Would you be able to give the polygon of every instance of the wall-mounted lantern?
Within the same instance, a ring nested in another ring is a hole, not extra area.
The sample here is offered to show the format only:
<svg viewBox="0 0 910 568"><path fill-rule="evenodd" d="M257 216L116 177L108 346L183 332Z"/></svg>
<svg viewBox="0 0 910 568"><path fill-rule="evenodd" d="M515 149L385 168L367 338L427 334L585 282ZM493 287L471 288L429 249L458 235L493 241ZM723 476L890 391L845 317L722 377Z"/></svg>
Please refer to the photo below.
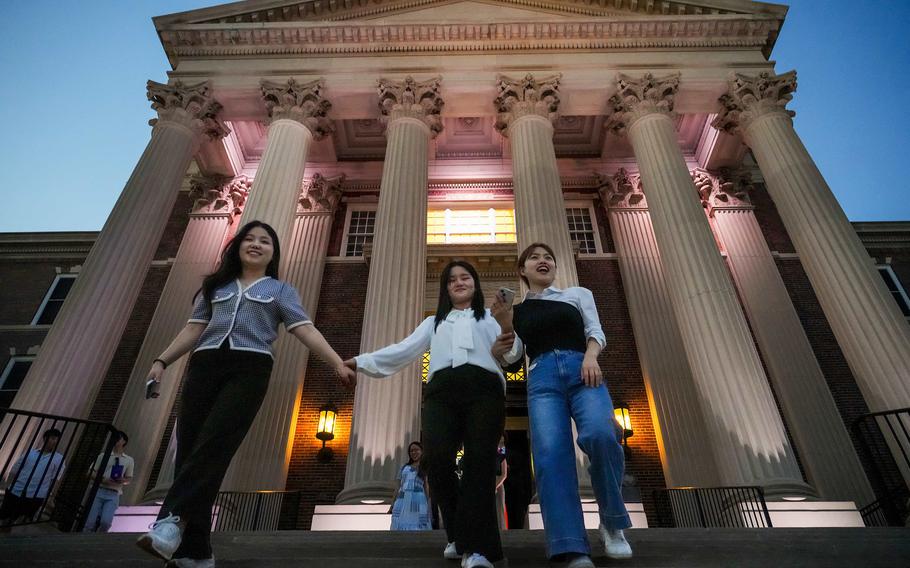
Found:
<svg viewBox="0 0 910 568"><path fill-rule="evenodd" d="M324 463L331 461L333 457L333 453L332 449L325 446L326 442L334 439L334 429L337 416L337 409L331 402L320 409L316 438L322 441L322 446L317 455L317 460Z"/></svg>
<svg viewBox="0 0 910 568"><path fill-rule="evenodd" d="M615 419L622 431L622 443L625 447L627 438L632 437L634 433L631 421L629 407L623 404L624 405L618 405L614 410Z"/></svg>

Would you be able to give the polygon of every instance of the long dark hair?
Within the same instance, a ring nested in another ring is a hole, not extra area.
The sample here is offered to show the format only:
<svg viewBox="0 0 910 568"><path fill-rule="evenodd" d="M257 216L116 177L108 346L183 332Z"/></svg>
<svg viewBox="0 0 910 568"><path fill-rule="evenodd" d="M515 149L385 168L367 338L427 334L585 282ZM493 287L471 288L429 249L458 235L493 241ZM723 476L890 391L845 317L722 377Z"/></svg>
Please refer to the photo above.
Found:
<svg viewBox="0 0 910 568"><path fill-rule="evenodd" d="M268 233L272 241L273 249L273 256L266 269L266 275L278 280L278 268L280 261L280 247L277 234L271 226L258 220L253 220L241 227L227 245L222 253L219 265L215 271L204 278L201 290L206 303L210 303L215 290L219 287L239 277L242 273L242 266L239 253L240 247L246 236L253 228L261 227Z"/></svg>
<svg viewBox="0 0 910 568"><path fill-rule="evenodd" d="M426 472L424 467L423 450L423 446L421 442L417 441L412 441L408 446L408 461L406 465L415 465L418 471L418 475L422 478L426 478ZM416 463L411 460L410 455L410 449L415 445L421 449L421 458Z"/></svg>
<svg viewBox="0 0 910 568"><path fill-rule="evenodd" d="M485 315L485 302L478 274L476 270L470 263L460 260L456 260L447 264L441 273L438 305L435 320L434 331L447 316L453 308L453 306L448 290L448 284L451 273L454 267L458 266L463 268L473 277L475 289L471 305L474 312L475 320L480 321Z"/></svg>

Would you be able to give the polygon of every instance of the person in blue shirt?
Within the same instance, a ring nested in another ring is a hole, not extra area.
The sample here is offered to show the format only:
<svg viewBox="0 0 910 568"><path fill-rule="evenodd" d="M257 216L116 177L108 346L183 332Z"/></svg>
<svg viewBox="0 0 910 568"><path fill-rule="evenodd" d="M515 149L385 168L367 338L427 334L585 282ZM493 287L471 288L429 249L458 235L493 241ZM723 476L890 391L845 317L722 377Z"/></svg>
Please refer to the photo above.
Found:
<svg viewBox="0 0 910 568"><path fill-rule="evenodd" d="M530 361L528 369L528 409L533 460L549 558L568 560L568 568L593 568L578 489L571 420L578 430L577 443L590 459L590 475L599 509L601 534L608 558L629 558L633 553L622 531L632 525L621 495L624 457L613 420L613 407L597 358L606 343L592 293L582 286L560 289L553 286L557 269L556 258L551 246L535 242L524 250L518 260L518 275L530 289L522 302L512 307L498 293L491 310L505 332L513 332L523 343ZM507 358L520 348L516 342ZM493 355L502 355L499 343Z"/></svg>
<svg viewBox="0 0 910 568"><path fill-rule="evenodd" d="M486 308L478 274L472 265L463 261L452 261L441 272L437 313L423 320L412 334L400 342L346 361L350 367L373 377L386 377L400 370L429 350L430 356L427 384L424 390L423 441L426 446L425 460L433 502L439 505L445 526L448 543L442 555L448 559L462 558L463 568L490 568L503 557L495 503L495 482L497 462L497 443L503 431L505 418L505 381L500 362L492 356L492 347L501 333L500 326ZM460 483L456 475L455 454L464 445L463 474Z"/></svg>
<svg viewBox="0 0 910 568"><path fill-rule="evenodd" d="M214 567L210 540L212 507L230 462L250 428L265 396L273 363L272 347L279 323L320 358L331 366L345 385L353 384L355 376L315 327L301 305L298 292L289 284L278 279L280 252L278 237L272 227L260 221L253 221L240 228L223 252L219 268L204 279L189 322L151 367L147 395L152 397L166 367L192 349L177 419L177 449L174 480L152 529L138 539L137 544L143 549L180 567Z"/></svg>

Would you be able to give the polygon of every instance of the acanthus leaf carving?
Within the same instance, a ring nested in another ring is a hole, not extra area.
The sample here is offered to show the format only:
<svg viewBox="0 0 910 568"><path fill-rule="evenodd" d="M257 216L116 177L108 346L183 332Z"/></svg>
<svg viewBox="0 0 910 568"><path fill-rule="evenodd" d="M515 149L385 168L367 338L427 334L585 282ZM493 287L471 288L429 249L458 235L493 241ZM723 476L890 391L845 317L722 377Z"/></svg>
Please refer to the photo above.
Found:
<svg viewBox="0 0 910 568"><path fill-rule="evenodd" d="M630 174L627 170L621 168L612 176L607 176L599 173L595 174L601 199L607 209L617 208L622 209L648 209L646 198L642 190L640 174L634 173Z"/></svg>
<svg viewBox="0 0 910 568"><path fill-rule="evenodd" d="M617 92L608 100L608 112L609 116L604 127L622 136L631 125L641 118L650 114L657 113L664 114L672 118L675 116L674 109L674 99L679 87L681 73L676 73L660 77L656 77L648 72L638 79L619 73L617 77Z"/></svg>
<svg viewBox="0 0 910 568"><path fill-rule="evenodd" d="M332 178L327 178L319 173L315 173L307 188L302 192L298 202L298 212L334 212L342 196L342 189L346 177L345 173Z"/></svg>
<svg viewBox="0 0 910 568"><path fill-rule="evenodd" d="M497 78L497 86L498 96L493 100L497 113L495 127L502 135L507 136L510 125L523 116L534 115L542 117L554 124L559 117L560 96L559 91L561 74L546 77L538 80L530 73L521 79L514 79L501 74Z"/></svg>
<svg viewBox="0 0 910 568"><path fill-rule="evenodd" d="M752 209L751 192L753 186L750 173L741 171L735 171L725 168L715 173L701 168L696 168L690 172L694 184L703 205L712 216L717 209Z"/></svg>
<svg viewBox="0 0 910 568"><path fill-rule="evenodd" d="M164 84L149 80L147 84L147 96L153 110L157 112L158 118L150 119L149 124L154 127L161 122L172 121L190 128L196 135L216 140L226 136L230 131L218 116L223 106L213 98L211 85L209 81L188 85L178 80L171 84Z"/></svg>
<svg viewBox="0 0 910 568"><path fill-rule="evenodd" d="M252 185L252 180L243 174L233 178L214 176L195 176L190 179L190 195L194 200L192 212L196 214L225 214L238 215L245 203Z"/></svg>
<svg viewBox="0 0 910 568"><path fill-rule="evenodd" d="M731 73L728 92L719 98L720 108L712 126L722 131L733 134L746 130L757 118L771 114L782 114L792 119L795 115L794 111L787 110L786 106L792 98L797 86L797 76L794 70L779 75L766 71L755 75L747 75L739 73Z"/></svg>
<svg viewBox="0 0 910 568"><path fill-rule="evenodd" d="M260 89L271 121L286 119L297 121L309 129L316 140L324 138L334 132L334 123L326 116L333 105L323 95L324 83L322 79L318 79L301 84L292 78L282 84L265 80L260 81Z"/></svg>
<svg viewBox="0 0 910 568"><path fill-rule="evenodd" d="M381 119L385 125L395 120L402 118L414 118L426 124L434 138L443 130L443 124L441 118L441 111L445 103L440 94L441 77L438 76L422 82L417 82L409 75L402 81L380 79L377 83Z"/></svg>

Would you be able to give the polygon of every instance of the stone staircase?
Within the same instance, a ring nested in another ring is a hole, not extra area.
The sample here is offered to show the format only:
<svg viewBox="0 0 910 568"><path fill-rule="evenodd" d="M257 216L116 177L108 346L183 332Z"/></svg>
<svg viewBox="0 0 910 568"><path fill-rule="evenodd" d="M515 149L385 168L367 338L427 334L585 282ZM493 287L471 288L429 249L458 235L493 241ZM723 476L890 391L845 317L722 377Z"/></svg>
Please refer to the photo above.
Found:
<svg viewBox="0 0 910 568"><path fill-rule="evenodd" d="M652 567L691 567L784 568L809 567L842 568L910 567L910 528L838 528L804 529L777 528L773 529L644 529L627 531L635 552L635 559L616 562L596 553L594 560L597 566ZM276 568L297 567L330 568L457 568L458 563L443 561L441 554L445 539L443 533L339 532L284 531L267 533L216 533L213 538L219 568ZM134 546L135 534L17 534L0 535L0 567L23 568L68 567L152 568L163 565ZM504 546L510 568L534 568L551 566L544 558L544 541L542 531L508 531L504 537ZM588 534L595 543L596 532Z"/></svg>

